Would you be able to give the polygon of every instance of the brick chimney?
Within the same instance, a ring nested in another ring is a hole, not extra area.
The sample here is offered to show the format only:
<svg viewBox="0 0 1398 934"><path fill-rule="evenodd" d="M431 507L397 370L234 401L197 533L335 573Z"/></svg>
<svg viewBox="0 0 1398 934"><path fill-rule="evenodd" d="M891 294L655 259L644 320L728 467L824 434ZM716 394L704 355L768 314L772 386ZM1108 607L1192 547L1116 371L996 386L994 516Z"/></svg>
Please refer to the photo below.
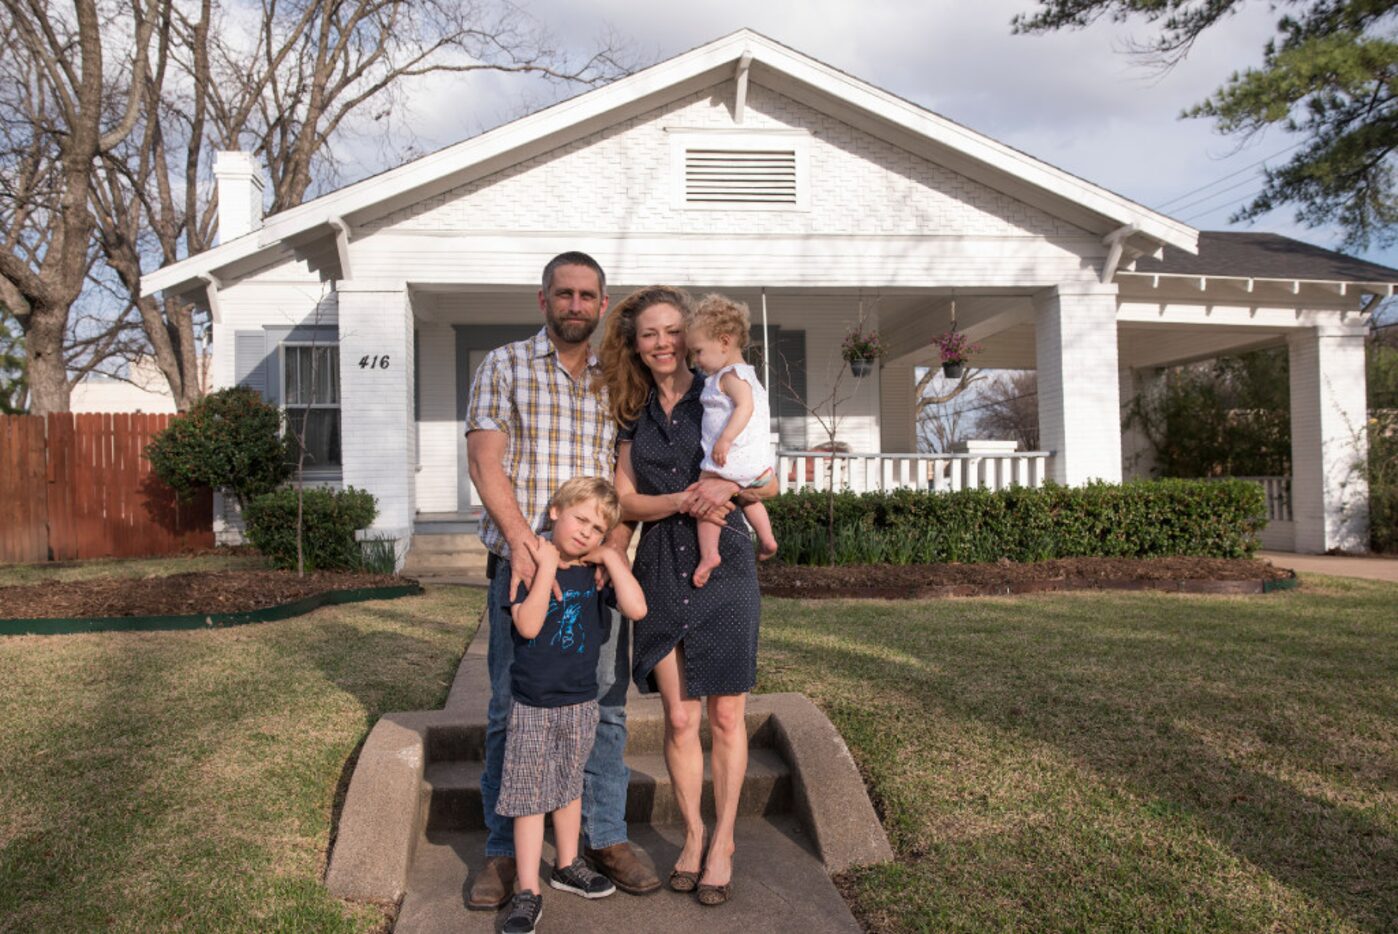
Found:
<svg viewBox="0 0 1398 934"><path fill-rule="evenodd" d="M250 152L239 151L220 151L216 153L213 170L216 181L218 198L218 243L225 243L261 227L263 219L263 194L264 186L261 167Z"/></svg>

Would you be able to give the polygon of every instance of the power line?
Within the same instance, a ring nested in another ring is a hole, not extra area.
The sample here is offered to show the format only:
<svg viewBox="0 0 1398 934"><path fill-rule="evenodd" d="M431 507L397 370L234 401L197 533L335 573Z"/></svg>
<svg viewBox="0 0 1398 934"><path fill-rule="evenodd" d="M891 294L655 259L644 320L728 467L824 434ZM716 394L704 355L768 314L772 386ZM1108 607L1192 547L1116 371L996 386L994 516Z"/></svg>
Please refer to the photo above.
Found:
<svg viewBox="0 0 1398 934"><path fill-rule="evenodd" d="M1176 213L1181 213L1200 204L1210 201L1219 196L1225 193L1247 185L1254 184L1256 180L1252 177L1247 177L1233 184L1173 209Z"/></svg>
<svg viewBox="0 0 1398 934"><path fill-rule="evenodd" d="M1230 208L1249 200L1259 194L1265 189L1266 185L1264 184L1245 195L1202 210L1180 220L1188 223L1222 209Z"/></svg>
<svg viewBox="0 0 1398 934"><path fill-rule="evenodd" d="M1300 140L1292 145L1284 148L1266 157L1203 185L1174 197L1156 206L1156 210L1161 210L1196 193L1204 191L1247 171L1263 164L1306 143L1306 140Z"/></svg>

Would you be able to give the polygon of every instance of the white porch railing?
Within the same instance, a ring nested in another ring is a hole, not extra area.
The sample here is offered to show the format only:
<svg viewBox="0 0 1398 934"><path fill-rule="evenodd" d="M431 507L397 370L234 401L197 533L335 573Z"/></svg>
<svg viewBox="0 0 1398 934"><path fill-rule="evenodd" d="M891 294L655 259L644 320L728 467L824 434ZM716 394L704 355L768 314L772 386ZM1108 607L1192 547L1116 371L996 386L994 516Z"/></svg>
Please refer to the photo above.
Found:
<svg viewBox="0 0 1398 934"><path fill-rule="evenodd" d="M828 490L832 472L835 489L857 492L884 491L900 488L949 492L973 488L997 490L1013 486L1040 487L1047 477L1050 452L1025 452L982 454L943 453L935 454L891 453L855 453L781 450L776 453L777 473L780 493L807 488Z"/></svg>
<svg viewBox="0 0 1398 934"><path fill-rule="evenodd" d="M1267 504L1267 517L1270 522L1292 521L1293 517L1290 482L1291 478L1287 476L1243 476L1231 478L1259 484L1263 487Z"/></svg>

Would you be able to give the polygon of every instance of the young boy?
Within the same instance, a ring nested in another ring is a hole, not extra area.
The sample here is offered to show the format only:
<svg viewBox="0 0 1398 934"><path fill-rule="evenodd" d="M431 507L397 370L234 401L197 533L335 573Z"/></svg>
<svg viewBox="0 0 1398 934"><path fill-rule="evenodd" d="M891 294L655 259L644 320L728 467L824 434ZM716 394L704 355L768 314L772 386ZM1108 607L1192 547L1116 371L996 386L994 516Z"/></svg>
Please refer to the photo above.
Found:
<svg viewBox="0 0 1398 934"><path fill-rule="evenodd" d="M737 483L740 489L767 485L772 473L768 396L753 367L746 363L743 355L750 331L750 313L746 305L717 294L709 294L700 302L688 327L687 344L694 363L708 376L700 396L703 412L701 440L705 456L701 466L701 477L720 477ZM721 565L720 540L723 526L701 521L698 525L699 564L691 577L694 587L704 587L713 571ZM759 555L764 561L778 552L769 516L761 501L743 506L744 515L758 537Z"/></svg>
<svg viewBox="0 0 1398 934"><path fill-rule="evenodd" d="M548 884L590 899L611 895L616 887L605 877L592 871L578 855L584 769L593 745L598 718L596 671L600 647L609 635L610 617L603 605L614 606L634 621L648 612L644 596L622 553L600 546L621 515L615 488L604 479L580 476L567 481L553 494L548 513L552 526L551 540L540 542L532 587L521 585L512 602L514 660L511 669L512 706L508 726L501 786L496 811L502 816L513 817L518 887L502 930L508 934L532 934L543 911L539 875L546 813L552 815L557 856ZM611 577L609 586L597 587L597 564Z"/></svg>

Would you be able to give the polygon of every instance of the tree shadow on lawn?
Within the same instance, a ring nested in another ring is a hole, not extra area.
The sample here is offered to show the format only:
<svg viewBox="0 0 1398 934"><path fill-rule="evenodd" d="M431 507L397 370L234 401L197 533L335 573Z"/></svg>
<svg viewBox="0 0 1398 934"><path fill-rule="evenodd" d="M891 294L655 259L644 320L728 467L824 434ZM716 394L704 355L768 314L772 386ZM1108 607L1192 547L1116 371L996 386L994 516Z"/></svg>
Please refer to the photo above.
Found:
<svg viewBox="0 0 1398 934"><path fill-rule="evenodd" d="M77 930L106 928L113 918L162 924L198 916L221 896L235 899L237 889L217 882L217 874L233 872L232 858L250 873L271 858L243 818L286 825L288 834L312 833L316 824L328 821L333 839L344 791L333 794L333 814L322 811L325 791L304 770L320 771L332 754L343 787L370 727L386 711L440 705L470 634L470 625L385 605L363 604L323 610L290 620L210 631L58 637L92 641L77 674L66 673L53 701L34 711L50 744L23 763L34 832L17 834L0 849L0 930L26 917L32 923L61 903L61 927ZM349 708L315 683L332 684L362 710L363 721L348 753L337 751ZM454 646L403 631L404 627L460 636ZM334 616L350 609L370 625L361 629ZM207 892L189 877L210 869Z"/></svg>
<svg viewBox="0 0 1398 934"><path fill-rule="evenodd" d="M1053 746L1090 769L1153 801L1152 811L1187 817L1218 843L1357 924L1378 931L1398 916L1398 840L1392 830L1358 808L1309 792L1239 761L1258 753L1303 780L1345 771L1370 789L1392 788L1394 761L1348 736L1322 735L1318 724L1290 719L1294 698L1324 697L1332 709L1315 711L1319 718L1348 727L1352 716L1392 720L1382 701L1395 666L1382 638L1341 617L1345 606L1331 604L1333 627L1324 632L1268 627L1267 606L1180 598L1167 619L1123 600L1111 624L1083 625L1080 600L1046 598L1015 603L945 604L935 613L946 622L916 626L887 614L849 615L821 630L837 637L814 646L765 628L763 643L817 671L844 673L951 718ZM837 702L865 717L881 717L875 694ZM1229 746L1241 736L1249 749ZM1372 613L1373 602L1354 604Z"/></svg>

